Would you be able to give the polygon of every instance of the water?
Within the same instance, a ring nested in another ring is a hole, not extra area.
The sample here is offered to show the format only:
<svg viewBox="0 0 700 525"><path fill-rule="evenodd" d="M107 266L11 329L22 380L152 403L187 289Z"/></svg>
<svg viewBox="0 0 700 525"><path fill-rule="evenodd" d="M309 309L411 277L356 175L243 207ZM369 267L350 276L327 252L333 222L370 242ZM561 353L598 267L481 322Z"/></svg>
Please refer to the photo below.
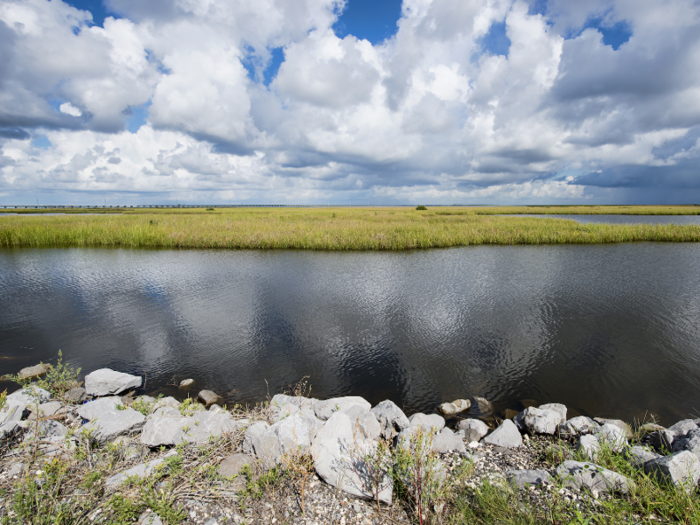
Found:
<svg viewBox="0 0 700 525"><path fill-rule="evenodd" d="M374 403L390 397L408 412L431 411L441 401L477 395L493 400L497 410L523 407L523 401L564 402L571 412L632 420L650 411L667 424L700 411L700 244L634 243L616 245L476 247L394 253L339 253L280 251L157 251L105 249L32 249L0 250L0 373L11 373L41 360L54 362L59 348L69 362L88 372L103 366L147 376L144 392L177 392L171 385L187 377L225 396L228 402L257 402L308 375L314 396L362 395Z"/></svg>
<svg viewBox="0 0 700 525"><path fill-rule="evenodd" d="M700 225L700 215L592 215L562 214L543 215L541 214L521 214L519 215L503 215L506 216L521 217L540 218L550 218L574 220L580 223L632 224L658 224L663 225L667 224L686 225Z"/></svg>

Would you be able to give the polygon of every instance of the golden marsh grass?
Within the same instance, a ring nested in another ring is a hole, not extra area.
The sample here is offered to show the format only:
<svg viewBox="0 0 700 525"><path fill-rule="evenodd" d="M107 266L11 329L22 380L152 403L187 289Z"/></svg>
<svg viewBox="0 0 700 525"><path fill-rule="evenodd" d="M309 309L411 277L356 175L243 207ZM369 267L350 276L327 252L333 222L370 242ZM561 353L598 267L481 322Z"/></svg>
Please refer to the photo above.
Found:
<svg viewBox="0 0 700 525"><path fill-rule="evenodd" d="M435 208L420 212L411 208L224 208L211 211L200 209L136 209L120 215L0 216L0 247L110 247L143 248L359 250L405 250L488 244L494 245L535 244L592 244L645 241L670 242L700 242L700 225L640 225L580 224L571 220L498 216L480 213L486 208ZM512 213L512 208L496 208L502 212Z"/></svg>

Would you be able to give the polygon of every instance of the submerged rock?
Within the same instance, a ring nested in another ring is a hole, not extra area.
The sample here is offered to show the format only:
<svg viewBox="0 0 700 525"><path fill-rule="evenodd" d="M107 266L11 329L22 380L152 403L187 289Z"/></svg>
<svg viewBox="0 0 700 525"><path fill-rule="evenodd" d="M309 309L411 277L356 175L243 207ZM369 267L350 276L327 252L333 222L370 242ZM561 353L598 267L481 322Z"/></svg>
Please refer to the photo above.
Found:
<svg viewBox="0 0 700 525"><path fill-rule="evenodd" d="M179 385L179 388L187 388L194 385L195 381L192 379L185 379L181 381Z"/></svg>
<svg viewBox="0 0 700 525"><path fill-rule="evenodd" d="M471 405L470 401L466 399L457 399L457 400L450 402L443 403L439 405L438 409L443 415L448 416L452 416L465 411L469 409Z"/></svg>
<svg viewBox="0 0 700 525"><path fill-rule="evenodd" d="M17 377L21 380L27 380L34 379L40 377L44 375L49 371L50 365L41 363L30 367L26 367L20 370Z"/></svg>
<svg viewBox="0 0 700 525"><path fill-rule="evenodd" d="M127 390L138 388L142 385L142 379L141 377L115 371L108 368L104 368L95 371L89 374L85 377L85 388L88 395L99 397L119 394Z"/></svg>
<svg viewBox="0 0 700 525"><path fill-rule="evenodd" d="M206 408L218 402L221 398L217 394L210 390L201 390L198 395L198 399Z"/></svg>

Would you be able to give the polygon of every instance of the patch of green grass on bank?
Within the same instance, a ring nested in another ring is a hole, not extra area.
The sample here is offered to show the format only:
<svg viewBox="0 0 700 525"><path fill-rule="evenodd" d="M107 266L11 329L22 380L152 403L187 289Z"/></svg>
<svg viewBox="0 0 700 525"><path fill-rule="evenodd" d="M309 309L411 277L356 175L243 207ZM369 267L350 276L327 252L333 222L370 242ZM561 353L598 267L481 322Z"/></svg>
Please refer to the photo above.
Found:
<svg viewBox="0 0 700 525"><path fill-rule="evenodd" d="M36 217L0 216L0 247L91 247L229 249L375 250L404 250L476 245L594 244L645 241L670 242L700 242L700 225L641 225L582 224L569 220L475 215L471 207L466 214L454 214L459 208L450 209L450 214L445 214L445 209L435 208L425 211L403 208L339 208L325 209L303 208L234 208L218 210L214 213L203 210L168 210L97 216L75 215Z"/></svg>

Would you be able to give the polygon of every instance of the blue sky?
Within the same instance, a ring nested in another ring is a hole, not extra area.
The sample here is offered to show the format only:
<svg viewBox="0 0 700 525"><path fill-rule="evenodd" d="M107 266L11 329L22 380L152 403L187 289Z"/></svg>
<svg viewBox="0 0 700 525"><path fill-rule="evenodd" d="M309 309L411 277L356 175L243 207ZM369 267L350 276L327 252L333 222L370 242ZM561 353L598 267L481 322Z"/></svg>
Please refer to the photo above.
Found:
<svg viewBox="0 0 700 525"><path fill-rule="evenodd" d="M700 74L694 57L700 52L700 6L691 0L671 0L663 5L625 0L593 0L583 3L560 0L403 0L269 0L255 4L243 1L111 0L6 0L0 19L0 200L4 204L52 200L58 203L123 202L398 203L491 204L700 202Z"/></svg>

